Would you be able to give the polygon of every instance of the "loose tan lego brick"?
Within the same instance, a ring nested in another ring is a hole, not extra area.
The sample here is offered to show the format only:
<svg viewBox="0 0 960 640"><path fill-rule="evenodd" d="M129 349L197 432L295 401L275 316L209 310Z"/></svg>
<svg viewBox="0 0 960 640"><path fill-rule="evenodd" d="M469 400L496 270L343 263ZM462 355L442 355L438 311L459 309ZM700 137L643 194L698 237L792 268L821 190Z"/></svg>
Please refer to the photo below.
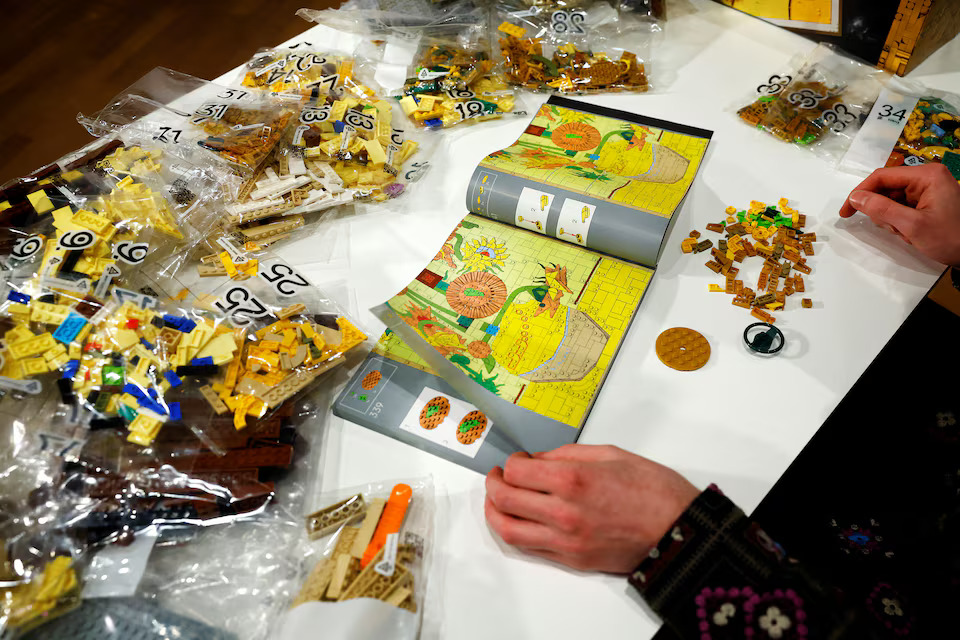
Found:
<svg viewBox="0 0 960 640"><path fill-rule="evenodd" d="M712 271L716 273L720 273L722 267L720 263L711 260L704 264Z"/></svg>
<svg viewBox="0 0 960 640"><path fill-rule="evenodd" d="M806 263L799 261L795 263L793 268L805 274L810 274L812 270Z"/></svg>
<svg viewBox="0 0 960 640"><path fill-rule="evenodd" d="M803 252L808 256L814 255L814 249L813 244L809 241L805 241L802 246L803 248Z"/></svg>
<svg viewBox="0 0 960 640"><path fill-rule="evenodd" d="M689 237L695 239L697 239L701 237L700 231L694 230L689 233Z"/></svg>
<svg viewBox="0 0 960 640"><path fill-rule="evenodd" d="M803 277L799 275L794 275L794 286L796 291L801 293L805 293L805 283Z"/></svg>
<svg viewBox="0 0 960 640"><path fill-rule="evenodd" d="M813 307L812 299L808 298L804 298L801 300L801 304L802 308L806 308L808 309Z"/></svg>
<svg viewBox="0 0 960 640"><path fill-rule="evenodd" d="M706 225L706 230L717 233L722 233L724 230L724 225L717 223L711 223Z"/></svg>
<svg viewBox="0 0 960 640"><path fill-rule="evenodd" d="M201 394L211 406L217 414L223 414L228 412L228 408L220 398L218 394L214 391L212 387L208 385L204 385L198 388Z"/></svg>

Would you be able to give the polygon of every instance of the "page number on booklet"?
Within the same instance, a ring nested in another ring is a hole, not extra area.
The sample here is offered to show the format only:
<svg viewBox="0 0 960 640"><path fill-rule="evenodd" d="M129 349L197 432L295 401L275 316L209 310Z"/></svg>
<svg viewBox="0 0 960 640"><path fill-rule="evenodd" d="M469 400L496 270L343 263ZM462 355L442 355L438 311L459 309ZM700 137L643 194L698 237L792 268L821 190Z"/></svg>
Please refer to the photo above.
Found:
<svg viewBox="0 0 960 640"><path fill-rule="evenodd" d="M547 221L552 203L554 198L554 194L527 187L523 187L517 203L514 222L515 226L543 234L547 233Z"/></svg>

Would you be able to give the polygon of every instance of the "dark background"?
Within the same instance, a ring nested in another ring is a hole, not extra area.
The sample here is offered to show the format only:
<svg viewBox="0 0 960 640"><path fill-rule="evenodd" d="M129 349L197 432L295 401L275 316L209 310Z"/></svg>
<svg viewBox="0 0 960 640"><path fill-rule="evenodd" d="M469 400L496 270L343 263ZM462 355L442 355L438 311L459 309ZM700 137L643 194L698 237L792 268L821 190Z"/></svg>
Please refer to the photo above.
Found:
<svg viewBox="0 0 960 640"><path fill-rule="evenodd" d="M321 9L339 5L339 0L139 0L135 2L116 0L61 2L53 0L3 1L3 19L0 25L0 106L0 184L25 174L93 140L75 120L77 112L90 114L155 66L164 66L210 80L247 60L258 48L274 46L314 26L293 14L302 7Z"/></svg>

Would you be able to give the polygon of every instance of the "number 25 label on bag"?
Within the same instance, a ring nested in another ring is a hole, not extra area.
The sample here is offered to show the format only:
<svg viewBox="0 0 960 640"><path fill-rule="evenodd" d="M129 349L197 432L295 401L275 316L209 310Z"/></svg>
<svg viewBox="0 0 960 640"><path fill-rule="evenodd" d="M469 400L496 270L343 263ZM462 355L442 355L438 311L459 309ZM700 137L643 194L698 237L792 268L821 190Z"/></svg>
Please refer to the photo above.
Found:
<svg viewBox="0 0 960 640"><path fill-rule="evenodd" d="M257 274L271 286L280 297L291 297L299 295L311 286L305 277L280 259L269 264L262 264Z"/></svg>

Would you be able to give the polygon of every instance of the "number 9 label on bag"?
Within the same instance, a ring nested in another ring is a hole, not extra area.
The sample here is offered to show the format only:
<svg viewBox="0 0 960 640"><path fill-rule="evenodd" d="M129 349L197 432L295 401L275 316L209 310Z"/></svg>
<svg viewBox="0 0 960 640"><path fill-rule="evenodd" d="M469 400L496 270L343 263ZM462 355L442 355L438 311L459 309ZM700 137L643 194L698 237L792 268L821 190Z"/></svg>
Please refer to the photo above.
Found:
<svg viewBox="0 0 960 640"><path fill-rule="evenodd" d="M283 261L277 261L267 265L261 265L259 272L259 276L270 285L277 294L282 297L293 297L301 294L311 286L308 280L302 275Z"/></svg>
<svg viewBox="0 0 960 640"><path fill-rule="evenodd" d="M270 311L250 290L242 286L233 286L227 290L221 298L215 301L214 305L227 316L230 322L239 327L245 326L252 321L269 315Z"/></svg>

